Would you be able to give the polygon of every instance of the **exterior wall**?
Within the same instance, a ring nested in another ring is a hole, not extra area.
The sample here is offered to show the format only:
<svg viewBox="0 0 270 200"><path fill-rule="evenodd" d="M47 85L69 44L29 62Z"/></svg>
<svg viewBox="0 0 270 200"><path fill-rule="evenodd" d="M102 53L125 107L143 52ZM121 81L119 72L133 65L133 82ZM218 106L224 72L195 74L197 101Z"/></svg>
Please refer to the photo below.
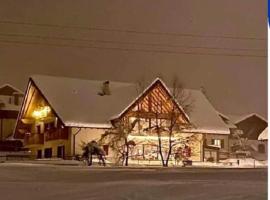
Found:
<svg viewBox="0 0 270 200"><path fill-rule="evenodd" d="M268 125L266 121L263 120L255 115L252 116L244 120L239 122L236 124L237 128L242 129L244 134L242 136L243 138L247 138L250 140L257 140L259 136L262 132Z"/></svg>
<svg viewBox="0 0 270 200"><path fill-rule="evenodd" d="M68 139L54 139L46 141L45 139L47 134L45 130L44 129L44 123L42 122L38 122L34 124L33 124L31 132L33 135L37 134L37 125L39 125L42 132L37 135L42 135L44 143L42 144L33 144L27 145L27 143L26 142L25 147L29 149L33 158L37 158L37 151L40 150L42 151L42 158L44 158L44 150L47 148L52 148L52 158L56 158L57 156L57 150L58 146L64 146L64 158L69 159L71 159L72 154L71 153L71 134L70 129L67 129L68 133Z"/></svg>
<svg viewBox="0 0 270 200"><path fill-rule="evenodd" d="M93 140L98 141L103 133L105 133L106 129L87 128L81 128L81 130L78 129L80 128L71 128L71 135L73 135L77 133L78 131L78 133L75 137L75 155L81 155L83 152L82 148L84 144L85 144L92 141ZM71 141L71 152L73 152L74 146L73 148L74 139L72 136ZM109 155L111 151L109 149Z"/></svg>
<svg viewBox="0 0 270 200"><path fill-rule="evenodd" d="M188 137L192 138L188 143L188 144L191 148L191 155L190 160L195 161L202 161L203 159L203 134L199 133L180 133L181 137Z"/></svg>
<svg viewBox="0 0 270 200"><path fill-rule="evenodd" d="M207 148L205 149L204 150L204 159L202 160L206 161L210 158L214 158L213 159L214 162L218 162L220 160L229 158L230 147L229 140L229 135L215 134L204 134L205 145L210 146L212 146L212 140L220 140L221 143L223 143L223 146L220 146L220 149L215 149L217 150L212 149L212 150Z"/></svg>
<svg viewBox="0 0 270 200"><path fill-rule="evenodd" d="M135 142L136 146L131 150L131 154L130 163L138 164L157 165L161 165L161 159L158 150L158 136L150 136L152 138L141 136L132 135L128 137ZM175 153L180 152L177 150L181 147L183 149L185 144L191 148L191 156L188 160L197 161L202 161L203 155L203 134L197 133L176 133L174 137L176 145L172 148L172 152L169 164L172 165L178 164L175 160ZM168 138L161 138L162 142L163 152L165 157L167 156L166 152L166 148L168 148ZM182 142L186 140L189 140L189 142Z"/></svg>
<svg viewBox="0 0 270 200"><path fill-rule="evenodd" d="M224 142L224 147L220 149L220 151L225 152L229 152L229 135L213 134L205 134L205 139L206 145L212 145L212 139L223 140Z"/></svg>
<svg viewBox="0 0 270 200"><path fill-rule="evenodd" d="M80 155L83 153L82 148L84 144L93 140L98 141L103 133L107 130L105 129L104 129L82 128L75 138L75 155ZM203 134L195 133L181 133L181 137L185 137L192 136L194 137L194 140L190 141L189 144L192 150L190 159L193 161L202 161L203 153ZM114 152L110 149L109 148L109 153L106 157L112 160L113 160L114 156ZM71 128L71 131L72 135L79 131L79 128ZM71 152L73 152L73 136L71 139ZM143 143L147 144L147 140L143 141L139 141L138 143ZM174 155L172 155L172 160L174 160ZM137 164L137 161L133 162ZM151 163L155 163L150 161L150 165ZM149 159L147 162L149 163Z"/></svg>
<svg viewBox="0 0 270 200"><path fill-rule="evenodd" d="M2 134L2 138L0 138L1 139L5 139L13 134L14 128L16 123L16 119L0 119L0 127L2 126L2 131L4 131L0 134ZM0 131L1 133L1 129ZM1 124L2 122L2 125Z"/></svg>
<svg viewBox="0 0 270 200"><path fill-rule="evenodd" d="M32 158L37 158L37 152L38 150L42 150L42 158L44 158L44 153L46 148L52 148L52 158L57 158L57 150L58 146L64 146L65 148L65 159L71 159L70 148L70 140L54 140L52 141L44 142L44 144L40 145L33 145L25 146L27 149L28 147L31 152Z"/></svg>

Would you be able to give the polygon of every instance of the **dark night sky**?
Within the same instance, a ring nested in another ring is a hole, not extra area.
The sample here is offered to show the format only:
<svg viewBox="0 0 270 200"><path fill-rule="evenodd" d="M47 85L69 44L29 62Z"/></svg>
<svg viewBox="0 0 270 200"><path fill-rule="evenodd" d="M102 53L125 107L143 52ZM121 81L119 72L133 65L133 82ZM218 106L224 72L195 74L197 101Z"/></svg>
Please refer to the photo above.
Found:
<svg viewBox="0 0 270 200"><path fill-rule="evenodd" d="M106 80L135 81L143 79L150 80L160 74L167 79L177 76L189 88L199 88L203 86L215 107L226 114L241 114L256 112L266 117L267 113L267 57L254 57L249 55L262 56L266 55L266 40L260 40L267 37L267 1L241 0L205 0L201 1L193 0L184 1L180 0L169 1L151 0L145 1L75 0L56 1L26 0L0 0L0 84L7 82L23 89L27 82L27 78L32 74L45 74ZM78 28L64 28L63 26L76 26L148 32L179 33L180 35L160 34L144 34L125 32L93 30ZM104 43L99 40L144 43L149 45L136 44ZM150 50L150 52L140 51L131 51L104 49L105 48L116 48ZM7 21L18 22L28 22L36 25L28 25L3 23ZM187 48L187 46L229 48L225 49ZM99 49L75 47L83 45L99 47ZM51 37L75 38L75 40L52 39ZM37 26L38 24L57 24L62 26ZM180 34L194 34L201 37L186 37ZM164 44L168 46L154 46L148 44ZM224 54L222 55L196 55L203 54ZM231 36L235 39L227 38L221 36ZM87 39L95 41L83 41L79 39ZM179 45L177 48L167 45ZM181 54L186 51L193 54ZM228 54L238 55L242 56L228 56ZM208 35L219 37L204 37ZM169 51L175 53L167 53L163 51Z"/></svg>

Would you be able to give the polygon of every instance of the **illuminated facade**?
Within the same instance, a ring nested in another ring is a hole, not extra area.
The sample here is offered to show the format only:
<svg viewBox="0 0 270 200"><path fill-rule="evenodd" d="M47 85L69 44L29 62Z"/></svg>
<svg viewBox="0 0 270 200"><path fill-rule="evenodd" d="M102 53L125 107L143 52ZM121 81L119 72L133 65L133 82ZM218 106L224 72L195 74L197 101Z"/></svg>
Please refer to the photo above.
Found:
<svg viewBox="0 0 270 200"><path fill-rule="evenodd" d="M55 157L67 159L71 158L82 153L82 144L94 140L98 141L103 133L110 129L114 129L117 122L122 121L129 123L136 122L127 139L132 141L136 144L130 151L130 163L139 164L160 164L160 156L158 146L162 144L162 154L167 155L169 148L169 140L172 147L172 155L170 159L172 165L175 161L174 156L176 152L188 145L191 150L190 159L194 161L205 161L211 156L216 162L219 158L219 150L228 151L226 144L227 144L229 131L214 109L200 91L191 91L193 99L192 100L194 108L188 115L184 110L177 99L173 96L171 91L164 83L161 79L157 79L140 93L134 84L130 84L105 81L106 85L100 81L92 81L57 77L39 76L35 76L30 79L22 108L19 115L15 132L14 137L19 138L24 140L25 147L30 149L34 158L51 158ZM114 158L114 152L105 144L102 145L107 154L107 158L113 162ZM214 138L215 143L211 143ZM172 118L174 123L172 127Z"/></svg>

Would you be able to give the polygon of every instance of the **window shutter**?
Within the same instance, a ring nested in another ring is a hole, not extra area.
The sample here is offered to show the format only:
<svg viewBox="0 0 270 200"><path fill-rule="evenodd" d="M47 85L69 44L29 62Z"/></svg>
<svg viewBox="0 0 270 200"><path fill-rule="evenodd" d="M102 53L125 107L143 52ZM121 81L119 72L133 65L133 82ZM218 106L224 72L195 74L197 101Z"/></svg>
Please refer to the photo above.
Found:
<svg viewBox="0 0 270 200"><path fill-rule="evenodd" d="M214 139L211 139L211 145L214 145Z"/></svg>
<svg viewBox="0 0 270 200"><path fill-rule="evenodd" d="M221 148L224 148L224 139L221 139Z"/></svg>

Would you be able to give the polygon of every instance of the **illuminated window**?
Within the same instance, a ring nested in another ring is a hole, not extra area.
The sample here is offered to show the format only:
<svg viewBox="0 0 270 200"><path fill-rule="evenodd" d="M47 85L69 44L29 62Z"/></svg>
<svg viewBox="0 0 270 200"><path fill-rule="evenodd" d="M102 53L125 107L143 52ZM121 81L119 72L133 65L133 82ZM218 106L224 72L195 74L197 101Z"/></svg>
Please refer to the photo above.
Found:
<svg viewBox="0 0 270 200"><path fill-rule="evenodd" d="M224 139L212 139L212 145L220 147L220 148L224 148Z"/></svg>

